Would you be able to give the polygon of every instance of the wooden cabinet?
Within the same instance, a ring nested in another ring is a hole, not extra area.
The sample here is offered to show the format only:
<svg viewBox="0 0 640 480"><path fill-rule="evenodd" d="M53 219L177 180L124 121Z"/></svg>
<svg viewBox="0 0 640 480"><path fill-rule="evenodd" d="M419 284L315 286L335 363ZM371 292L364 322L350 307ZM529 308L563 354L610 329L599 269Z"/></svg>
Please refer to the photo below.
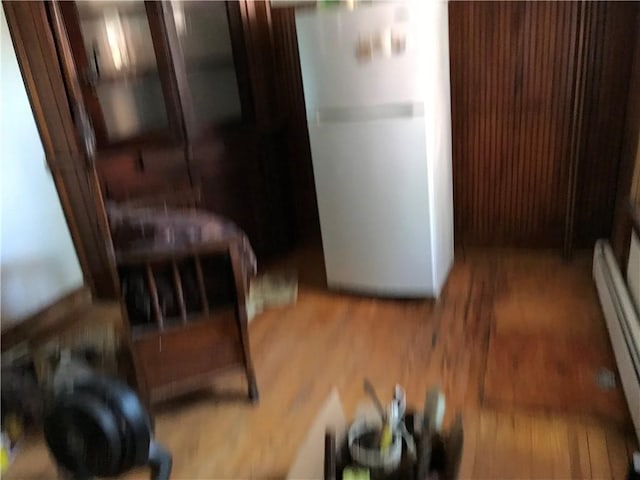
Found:
<svg viewBox="0 0 640 480"><path fill-rule="evenodd" d="M273 108L273 66L270 44L268 3L264 2L148 1L57 1L47 5L58 45L58 49L68 85L69 98L76 111L85 112L86 120L81 135L95 138L95 148L91 155L104 197L117 201L169 191L189 185L201 187L205 207L231 219L247 232L258 254L267 255L286 250L292 243L291 203L282 134L281 121Z"/></svg>
<svg viewBox="0 0 640 480"><path fill-rule="evenodd" d="M69 45L84 104L87 108L100 151L127 146L184 144L198 139L209 129L227 125L238 125L252 122L252 105L239 5L235 3L186 1L161 2L127 1L84 1L60 2L58 7L51 7L59 12Z"/></svg>
<svg viewBox="0 0 640 480"><path fill-rule="evenodd" d="M59 8L68 37L82 94L95 134L98 148L102 149L134 140L153 140L170 139L177 140L175 109L170 108L170 101L175 100L172 94L171 80L161 60L163 45L158 39L161 35L156 30L162 27L158 22L151 22L157 5L150 4L146 6L143 1L121 2L99 2L80 1L76 2L60 2Z"/></svg>

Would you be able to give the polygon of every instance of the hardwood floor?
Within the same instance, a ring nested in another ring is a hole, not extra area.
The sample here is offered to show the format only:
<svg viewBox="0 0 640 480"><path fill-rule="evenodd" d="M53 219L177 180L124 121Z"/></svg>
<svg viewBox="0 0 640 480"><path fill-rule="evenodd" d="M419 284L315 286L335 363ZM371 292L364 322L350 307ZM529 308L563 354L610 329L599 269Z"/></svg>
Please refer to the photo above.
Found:
<svg viewBox="0 0 640 480"><path fill-rule="evenodd" d="M442 297L437 302L373 299L325 291L321 254L316 250L303 251L273 268L299 268L299 299L295 306L268 310L254 319L249 328L261 399L257 407L235 399L231 392L245 389L238 376L230 375L214 384L212 391L163 406L156 414L157 437L174 453L173 478L283 478L317 412L334 386L338 389L347 414L352 416L364 396L361 379L369 377L380 394L389 396L395 383L404 385L410 406L421 407L426 389L440 383L447 396L446 424L458 410L464 414L465 447L460 478L559 478L623 479L631 449L636 448L624 402L610 401L594 415L542 405L523 407L520 401L487 402L484 392L489 343L498 334L541 335L566 338L580 332L583 343L605 353L607 366L613 364L608 338L590 279L590 265L588 253L567 264L555 252L469 251L459 254ZM35 438L27 441L5 478L52 478L55 472L40 440ZM519 371L506 368L504 382L517 384ZM568 349L578 363L583 361L580 349ZM140 478L147 473L137 472L130 478Z"/></svg>
<svg viewBox="0 0 640 480"><path fill-rule="evenodd" d="M571 264L552 256L539 255L517 256L504 254L498 260L497 288L493 303L494 321L488 352L487 367L484 378L483 405L497 405L546 408L550 410L597 415L623 424L629 420L621 389L603 390L595 380L597 372L604 370L615 371L616 367L610 344L606 328L590 273L591 265L590 255L580 255Z"/></svg>

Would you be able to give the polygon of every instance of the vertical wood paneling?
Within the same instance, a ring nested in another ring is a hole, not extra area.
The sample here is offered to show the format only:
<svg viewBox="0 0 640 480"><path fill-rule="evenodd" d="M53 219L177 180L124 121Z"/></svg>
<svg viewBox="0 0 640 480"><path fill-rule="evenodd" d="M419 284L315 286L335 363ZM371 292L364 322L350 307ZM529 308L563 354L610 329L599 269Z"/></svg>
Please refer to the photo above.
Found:
<svg viewBox="0 0 640 480"><path fill-rule="evenodd" d="M528 246L538 247L588 246L597 238L610 232L618 172L619 155L632 52L637 5L631 3L597 2L450 2L450 35L455 218L457 240L469 244Z"/></svg>
<svg viewBox="0 0 640 480"><path fill-rule="evenodd" d="M628 203L630 199L632 203L640 204L640 28L635 32L635 39L628 41L635 44L630 79L630 85L626 108L623 138L621 149L621 161L614 217L614 223L612 235L612 245L618 261L620 265L627 265L630 244L631 224L628 212ZM636 11L636 23L640 22L640 11Z"/></svg>
<svg viewBox="0 0 640 480"><path fill-rule="evenodd" d="M579 172L579 182L576 197L576 213L575 240L576 246L590 246L594 239L608 237L611 233L618 180L618 167L621 156L632 63L638 6L635 2L596 2L597 9L592 41L593 56L587 66L587 96L590 108L585 127L584 142Z"/></svg>
<svg viewBox="0 0 640 480"><path fill-rule="evenodd" d="M553 89L561 75L558 68L567 66L557 58L563 54L562 42L567 43L559 10L575 7L566 4L479 2L480 3L450 3L451 61L454 131L454 182L458 236L468 243L501 244L518 244L537 243L561 224L563 202L555 202L554 193L562 191L556 184L563 179L563 171L554 172L554 155L562 146L561 129L551 127L559 94Z"/></svg>
<svg viewBox="0 0 640 480"><path fill-rule="evenodd" d="M581 159L582 136L588 110L585 114L586 86L586 66L593 51L590 42L593 18L594 4L583 3L577 14L577 28L575 32L573 45L575 53L572 57L575 63L571 95L571 105L572 114L569 135L570 141L568 159L568 172L564 226L564 236L563 247L565 255L569 255L572 249L575 227L576 193L578 178L578 170Z"/></svg>
<svg viewBox="0 0 640 480"><path fill-rule="evenodd" d="M298 236L303 237L314 235L318 236L319 224L310 148L306 123L306 115L295 24L294 8L276 8L271 11L273 34L273 52L276 69L277 101L280 113L284 116L286 141L294 201Z"/></svg>

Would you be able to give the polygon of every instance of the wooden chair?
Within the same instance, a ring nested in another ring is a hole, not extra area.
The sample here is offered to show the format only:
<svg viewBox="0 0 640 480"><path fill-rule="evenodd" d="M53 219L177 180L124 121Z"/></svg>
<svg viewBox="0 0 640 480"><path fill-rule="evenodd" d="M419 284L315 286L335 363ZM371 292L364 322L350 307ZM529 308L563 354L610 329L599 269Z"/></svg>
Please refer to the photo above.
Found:
<svg viewBox="0 0 640 480"><path fill-rule="evenodd" d="M245 305L248 287L242 266L238 242L231 240L223 242L210 242L171 251L155 252L116 253L116 260L121 289L125 323L139 393L150 404L196 389L201 389L210 385L212 377L221 371L231 368L243 368L247 381L249 398L254 402L258 400L258 390L249 347L248 324ZM164 194L128 199L125 206L197 209L202 194L198 188ZM135 305L140 300L144 305Z"/></svg>

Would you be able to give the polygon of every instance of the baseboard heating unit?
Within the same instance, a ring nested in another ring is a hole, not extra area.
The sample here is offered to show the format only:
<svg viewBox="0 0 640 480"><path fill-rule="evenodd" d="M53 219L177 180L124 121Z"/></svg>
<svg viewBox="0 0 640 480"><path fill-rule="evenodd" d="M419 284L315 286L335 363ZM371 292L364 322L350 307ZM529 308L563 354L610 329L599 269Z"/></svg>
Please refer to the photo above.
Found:
<svg viewBox="0 0 640 480"><path fill-rule="evenodd" d="M624 392L626 397L638 440L640 441L640 321L639 316L608 240L599 240L595 247L593 263L593 275L612 344Z"/></svg>

